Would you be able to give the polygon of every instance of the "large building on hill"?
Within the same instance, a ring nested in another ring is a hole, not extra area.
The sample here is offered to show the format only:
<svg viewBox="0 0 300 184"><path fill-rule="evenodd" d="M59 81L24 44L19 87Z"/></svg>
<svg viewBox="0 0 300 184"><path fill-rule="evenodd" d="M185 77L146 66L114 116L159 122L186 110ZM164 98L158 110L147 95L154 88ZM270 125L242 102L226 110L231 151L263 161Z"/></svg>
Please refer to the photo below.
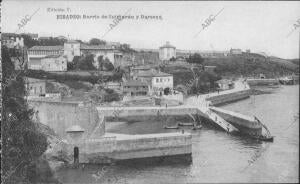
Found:
<svg viewBox="0 0 300 184"><path fill-rule="evenodd" d="M50 55L51 56L66 56L67 60L67 62L72 62L74 57L77 56L81 56L89 54L93 54L94 56L94 66L99 69L99 62L97 62L99 56L102 56L103 59L109 59L110 62L115 66L121 65L122 64L121 59L122 61L123 56L122 52L117 49L114 45L92 45L82 44L76 41L71 41L64 42L64 46L59 45L57 46L34 46L28 50L28 66L32 66L31 67L30 69L34 69L39 70L39 67L35 68L35 66L40 66L41 64L41 60L46 57Z"/></svg>
<svg viewBox="0 0 300 184"><path fill-rule="evenodd" d="M176 47L169 44L171 43L167 42L166 43L166 44L160 47L159 50L159 59L163 61L168 60L169 60L174 57L175 59L176 57Z"/></svg>

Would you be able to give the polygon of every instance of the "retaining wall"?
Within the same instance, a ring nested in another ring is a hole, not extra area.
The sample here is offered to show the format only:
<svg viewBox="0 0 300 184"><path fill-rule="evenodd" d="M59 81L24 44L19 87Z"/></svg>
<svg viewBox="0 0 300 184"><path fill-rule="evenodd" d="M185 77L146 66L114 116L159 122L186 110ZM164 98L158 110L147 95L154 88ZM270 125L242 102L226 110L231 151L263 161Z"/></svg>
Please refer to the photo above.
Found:
<svg viewBox="0 0 300 184"><path fill-rule="evenodd" d="M95 107L91 103L69 102L57 102L53 101L33 100L28 100L29 106L33 108L36 112L35 119L39 121L43 124L47 125L54 130L56 134L65 139L67 135L66 130L67 129L74 125L78 125L84 129L84 135L90 135L95 128L96 128L99 123L102 123L100 127L100 131L96 132L100 135L103 135L105 132L105 127L104 122L99 122L100 118L98 117L98 113Z"/></svg>
<svg viewBox="0 0 300 184"><path fill-rule="evenodd" d="M210 97L205 100L210 101L211 101L212 105L218 106L223 104L240 100L250 97L251 93L251 89L246 89L248 90L244 90L230 93L226 94L222 94L217 96Z"/></svg>

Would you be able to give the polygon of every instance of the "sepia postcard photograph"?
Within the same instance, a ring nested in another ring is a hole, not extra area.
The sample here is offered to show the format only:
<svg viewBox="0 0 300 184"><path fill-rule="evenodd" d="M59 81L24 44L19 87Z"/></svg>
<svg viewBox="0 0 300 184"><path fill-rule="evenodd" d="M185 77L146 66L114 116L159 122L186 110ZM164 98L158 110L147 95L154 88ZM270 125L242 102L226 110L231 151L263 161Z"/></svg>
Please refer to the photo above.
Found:
<svg viewBox="0 0 300 184"><path fill-rule="evenodd" d="M299 69L300 47L300 1L138 1L40 0L2 0L1 5L1 130L1 183L6 184L184 184L211 183L299 183Z"/></svg>

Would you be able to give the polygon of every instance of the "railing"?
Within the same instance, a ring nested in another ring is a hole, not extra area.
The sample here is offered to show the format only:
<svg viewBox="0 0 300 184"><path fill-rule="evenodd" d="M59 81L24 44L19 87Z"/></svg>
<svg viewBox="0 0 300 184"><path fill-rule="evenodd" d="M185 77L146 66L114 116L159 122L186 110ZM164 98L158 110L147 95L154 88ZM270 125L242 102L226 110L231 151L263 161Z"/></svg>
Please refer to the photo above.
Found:
<svg viewBox="0 0 300 184"><path fill-rule="evenodd" d="M236 128L221 117L209 109L205 112L207 114L210 119L216 123L222 128L226 131L229 132L239 131L238 130L237 128Z"/></svg>

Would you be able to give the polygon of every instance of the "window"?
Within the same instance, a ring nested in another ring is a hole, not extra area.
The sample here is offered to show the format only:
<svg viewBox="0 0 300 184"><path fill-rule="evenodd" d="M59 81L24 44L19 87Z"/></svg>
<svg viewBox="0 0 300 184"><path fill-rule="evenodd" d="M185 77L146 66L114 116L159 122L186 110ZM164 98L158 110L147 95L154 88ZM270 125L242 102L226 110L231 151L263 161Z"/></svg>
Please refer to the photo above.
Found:
<svg viewBox="0 0 300 184"><path fill-rule="evenodd" d="M42 86L40 86L40 93L42 94L43 93Z"/></svg>
<svg viewBox="0 0 300 184"><path fill-rule="evenodd" d="M162 78L160 78L160 82L162 82Z"/></svg>
<svg viewBox="0 0 300 184"><path fill-rule="evenodd" d="M156 80L157 84L159 81L158 77Z"/></svg>

